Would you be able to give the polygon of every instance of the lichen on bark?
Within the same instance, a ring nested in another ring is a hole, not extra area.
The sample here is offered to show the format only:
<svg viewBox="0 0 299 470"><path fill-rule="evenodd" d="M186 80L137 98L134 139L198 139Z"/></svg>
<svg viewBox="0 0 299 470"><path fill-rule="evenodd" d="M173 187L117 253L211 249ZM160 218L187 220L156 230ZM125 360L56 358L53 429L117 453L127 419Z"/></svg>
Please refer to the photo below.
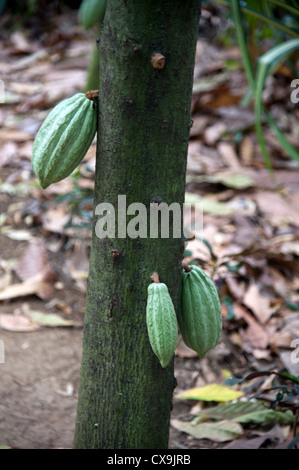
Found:
<svg viewBox="0 0 299 470"><path fill-rule="evenodd" d="M189 133L194 61L201 3L197 0L108 0L106 13L100 36L99 119L95 187L95 208L102 202L111 203L116 210L116 224L118 219L118 195L126 195L127 206L135 202L143 203L149 211L151 201L158 200L170 204L177 201L183 207L185 186L185 176ZM175 307L178 303L179 286L184 245L183 231L181 238L173 238L170 226L170 238L143 238L117 237L117 230L114 238L97 238L95 231L97 218L95 213L90 260L78 405L74 443L74 448L133 449L167 448L174 382L174 362L163 369L151 349L146 330L146 308L147 290L153 272L157 272L161 281L167 285ZM166 58L163 68L152 68L151 56L158 52Z"/></svg>

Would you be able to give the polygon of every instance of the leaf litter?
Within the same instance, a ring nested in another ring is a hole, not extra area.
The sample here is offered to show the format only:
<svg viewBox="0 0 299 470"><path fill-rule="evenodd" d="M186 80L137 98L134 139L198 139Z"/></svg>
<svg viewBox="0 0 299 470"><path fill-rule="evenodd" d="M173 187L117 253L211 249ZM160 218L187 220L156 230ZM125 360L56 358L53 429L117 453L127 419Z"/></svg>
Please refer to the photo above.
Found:
<svg viewBox="0 0 299 470"><path fill-rule="evenodd" d="M186 247L186 261L199 263L215 280L222 304L223 330L220 343L201 360L179 340L176 352L175 372L178 382L176 396L191 393L192 389L208 386L221 387L223 369L233 376L245 376L250 371L279 370L299 376L299 365L291 360L292 341L299 337L299 286L298 237L299 168L288 159L269 133L265 133L273 161L275 183L265 167L254 131L254 115L251 108L241 108L240 101L247 86L244 74L239 68L225 69L230 60L240 63L239 51L233 47L221 48L199 36L195 68L192 107L193 127L190 134L187 171L186 202L201 204L204 215L202 231L191 237ZM32 145L35 133L48 112L60 100L84 88L88 59L86 51L91 51L93 36L80 31L75 14L64 23L63 14L57 24L39 39L29 40L26 30L11 34L0 53L0 64L4 81L7 85L6 103L0 109L0 203L1 213L0 238L2 247L0 285L0 330L31 335L49 329L83 324L89 249L91 241L91 218L96 146L94 141L75 175L42 191L39 187L30 165ZM283 412L268 408L276 401L272 394L266 402L240 401L233 399L216 407L214 402L204 401L201 411L204 423L191 422L193 411L180 400L175 399L169 446L205 447L240 448L266 446L272 447L284 445L292 439L290 411ZM282 104L288 98L289 88L280 89L279 105L275 104L276 77L266 85L267 105L283 119L284 128L290 139L295 141L298 130L294 117ZM218 17L208 5L203 7L205 20ZM233 389L248 398L248 390L240 383ZM258 393L266 382L263 376L254 385ZM272 434L263 427L275 423ZM77 198L81 204L71 204ZM250 422L256 424L253 432Z"/></svg>

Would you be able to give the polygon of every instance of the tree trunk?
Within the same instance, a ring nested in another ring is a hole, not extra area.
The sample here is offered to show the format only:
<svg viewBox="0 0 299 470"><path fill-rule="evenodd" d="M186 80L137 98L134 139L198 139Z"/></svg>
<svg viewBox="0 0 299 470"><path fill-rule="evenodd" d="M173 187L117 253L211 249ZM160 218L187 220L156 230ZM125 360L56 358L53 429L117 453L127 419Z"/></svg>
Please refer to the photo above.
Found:
<svg viewBox="0 0 299 470"><path fill-rule="evenodd" d="M155 449L168 447L169 425L173 391L175 384L173 359L166 369L162 368L149 343L146 325L147 287L151 283L150 274L158 272L161 282L166 283L175 306L177 308L184 242L183 231L178 239L172 236L174 222L170 214L170 232L168 238L151 238L149 223L146 237L126 236L122 218L127 206L137 202L145 205L149 219L151 202L163 202L170 206L174 201L183 206L188 142L191 122L190 115L195 51L200 13L200 0L108 0L105 19L101 29L100 44L99 126L95 183L95 212L87 293L82 360L74 448L130 449ZM115 209L115 235L110 233L109 238L99 238L96 232L100 211L97 205L104 202L112 204ZM124 207L118 207L118 196L123 196ZM142 224L134 228L141 234ZM128 216L125 221L132 221L130 229L135 222Z"/></svg>

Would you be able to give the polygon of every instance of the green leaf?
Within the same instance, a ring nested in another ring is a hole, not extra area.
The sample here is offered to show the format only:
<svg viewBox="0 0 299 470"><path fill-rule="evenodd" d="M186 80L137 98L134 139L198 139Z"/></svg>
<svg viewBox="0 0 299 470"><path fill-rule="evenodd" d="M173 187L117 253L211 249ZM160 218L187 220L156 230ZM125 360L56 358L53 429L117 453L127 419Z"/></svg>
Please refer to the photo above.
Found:
<svg viewBox="0 0 299 470"><path fill-rule="evenodd" d="M226 402L242 397L244 392L235 390L225 385L217 384L210 384L205 386L192 388L181 393L174 398L181 399L188 399L208 401Z"/></svg>
<svg viewBox="0 0 299 470"><path fill-rule="evenodd" d="M240 423L253 423L257 424L270 423L277 422L283 424L292 424L294 421L294 417L293 412L289 410L285 412L272 410L268 409L265 409L238 416L233 420Z"/></svg>
<svg viewBox="0 0 299 470"><path fill-rule="evenodd" d="M299 311L299 304L296 302L289 301L285 301L285 306L290 310L295 311Z"/></svg>
<svg viewBox="0 0 299 470"><path fill-rule="evenodd" d="M209 439L218 442L223 442L235 439L239 437L243 432L243 430L240 424L226 420L214 423L202 423L195 425L189 422L185 422L180 420L172 420L171 425L175 428L190 435L196 439Z"/></svg>
<svg viewBox="0 0 299 470"><path fill-rule="evenodd" d="M228 296L222 296L221 298L221 302L226 306L227 310L227 316L228 320L232 320L236 318L236 317L233 306L233 299L232 299Z"/></svg>
<svg viewBox="0 0 299 470"><path fill-rule="evenodd" d="M0 0L0 16L1 16L5 9L6 5L6 0Z"/></svg>
<svg viewBox="0 0 299 470"><path fill-rule="evenodd" d="M280 21L261 12L255 9L247 7L242 1L242 6L240 7L243 12L252 16L258 20L262 21L292 36L297 37L299 33L299 29L295 26L291 27L286 24L282 21ZM239 3L239 0L217 0L221 3L230 6L232 2ZM285 5L284 8L288 8ZM270 1L272 0L267 0ZM288 4L283 4L286 5Z"/></svg>
<svg viewBox="0 0 299 470"><path fill-rule="evenodd" d="M202 241L208 249L210 253L212 259L215 261L217 260L217 258L213 251L212 247L208 240L204 239L202 239Z"/></svg>
<svg viewBox="0 0 299 470"><path fill-rule="evenodd" d="M245 401L247 402L240 401L235 403L226 403L210 408L201 410L196 413L196 418L191 422L194 424L208 419L221 420L228 420L244 424L252 423L257 424L270 423L277 422L283 424L290 424L294 422L294 414L289 410L285 412L268 409L263 402Z"/></svg>
<svg viewBox="0 0 299 470"><path fill-rule="evenodd" d="M191 257L192 255L192 251L190 250L185 250L184 253L184 257Z"/></svg>
<svg viewBox="0 0 299 470"><path fill-rule="evenodd" d="M299 384L299 376L296 376L291 374L287 372L285 372L282 374L289 378L295 382Z"/></svg>
<svg viewBox="0 0 299 470"><path fill-rule="evenodd" d="M279 128L274 120L269 113L264 107L263 111L270 126L275 134L278 141L287 154L294 160L299 162L299 153L296 148L292 146L283 133Z"/></svg>
<svg viewBox="0 0 299 470"><path fill-rule="evenodd" d="M64 319L60 315L56 314L45 313L36 311L32 311L27 313L27 316L31 318L31 320L40 325L50 327L65 327L72 326L74 325L73 321Z"/></svg>
<svg viewBox="0 0 299 470"><path fill-rule="evenodd" d="M247 80L252 90L255 90L255 82L252 63L247 47L247 39L245 35L245 29L243 23L243 19L241 11L241 8L239 0L231 0L230 4L231 12L234 22L236 33L237 40L240 50L242 57L243 64Z"/></svg>
<svg viewBox="0 0 299 470"><path fill-rule="evenodd" d="M294 51L299 48L299 39L293 39L274 47L261 56L258 60L255 96L255 123L258 140L268 169L272 169L270 158L266 145L263 133L262 124L262 111L264 110L267 119L272 128L275 132L278 139L285 149L293 159L299 161L299 152L287 141L270 115L263 107L262 95L267 77L281 64L286 57Z"/></svg>
<svg viewBox="0 0 299 470"><path fill-rule="evenodd" d="M292 441L290 443L289 442L288 449L296 449L297 447L298 442L299 444L299 432Z"/></svg>
<svg viewBox="0 0 299 470"><path fill-rule="evenodd" d="M194 425L198 421L198 417L201 420L211 419L220 420L234 420L238 419L238 417L259 411L265 410L265 407L262 402L246 401L247 402L239 401L235 403L227 403L218 405L214 407L204 409L196 412L196 417L193 421Z"/></svg>
<svg viewBox="0 0 299 470"><path fill-rule="evenodd" d="M262 99L262 95L266 79L279 65L288 55L299 47L299 39L293 39L274 47L269 51L264 54L258 59L256 77L254 75L252 62L249 54L241 10L248 12L271 24L280 29L298 37L299 31L286 28L284 24L273 18L251 9L241 7L239 0L231 0L230 5L236 31L236 35L239 47L241 52L243 64L249 85L255 94L255 105L256 131L259 143L267 168L272 172L272 166L263 133L262 124L262 111L263 111L270 126L274 132L278 141L290 157L296 161L299 161L299 153L296 148L291 145L263 105ZM271 3L278 4L277 2L273 1ZM269 7L266 11L269 12Z"/></svg>

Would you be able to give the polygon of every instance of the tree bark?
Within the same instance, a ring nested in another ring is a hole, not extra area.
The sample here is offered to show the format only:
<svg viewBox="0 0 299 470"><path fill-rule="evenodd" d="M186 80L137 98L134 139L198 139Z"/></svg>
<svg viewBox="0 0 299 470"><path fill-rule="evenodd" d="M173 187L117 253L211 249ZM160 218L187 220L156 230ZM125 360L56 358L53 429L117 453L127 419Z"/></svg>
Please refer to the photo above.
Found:
<svg viewBox="0 0 299 470"><path fill-rule="evenodd" d="M170 233L168 238L151 238L148 224L146 238L123 236L123 224L118 224L118 216L122 217L123 209L118 204L118 195L126 196L126 209L131 203L140 202L147 208L149 224L150 207L152 202L179 203L182 209L184 200L187 151L191 121L190 116L195 52L200 12L200 0L109 0L99 42L100 55L99 116L97 155L95 181L95 211L89 271L77 416L74 443L74 448L129 449L156 449L168 447L169 425L175 379L173 359L164 370L150 347L146 325L147 288L151 282L150 275L157 271L161 282L166 283L175 306L177 307L184 243L183 231L180 238L173 238L172 218L170 212ZM99 239L96 233L97 205L104 202L112 204L115 209L116 235ZM128 215L127 224L133 218Z"/></svg>

